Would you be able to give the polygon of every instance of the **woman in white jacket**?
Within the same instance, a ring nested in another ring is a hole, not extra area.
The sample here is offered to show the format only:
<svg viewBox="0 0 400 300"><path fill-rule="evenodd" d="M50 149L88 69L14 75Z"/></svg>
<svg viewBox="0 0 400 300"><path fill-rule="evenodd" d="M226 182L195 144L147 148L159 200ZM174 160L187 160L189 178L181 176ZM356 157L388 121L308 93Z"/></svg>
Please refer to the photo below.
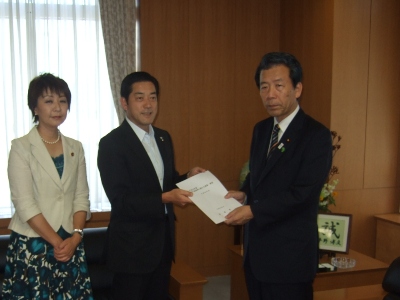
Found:
<svg viewBox="0 0 400 300"><path fill-rule="evenodd" d="M82 144L61 134L58 128L65 120L71 103L71 93L65 81L51 74L42 74L31 81L28 92L28 105L37 124L27 135L12 141L12 147L9 155L8 174L12 200L16 211L11 220L9 227L12 231L8 249L2 293L3 299L93 299L85 255L82 241L85 222L90 215L89 192L86 175L86 166Z"/></svg>

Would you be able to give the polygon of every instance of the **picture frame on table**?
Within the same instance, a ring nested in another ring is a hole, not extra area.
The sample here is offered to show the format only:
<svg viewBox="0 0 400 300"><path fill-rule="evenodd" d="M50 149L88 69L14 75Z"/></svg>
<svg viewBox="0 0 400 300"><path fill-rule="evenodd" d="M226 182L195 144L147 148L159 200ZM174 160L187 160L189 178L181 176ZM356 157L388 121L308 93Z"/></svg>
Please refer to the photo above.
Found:
<svg viewBox="0 0 400 300"><path fill-rule="evenodd" d="M348 253L349 249L352 215L350 214L318 213L318 220L319 245L319 249L325 251L329 252L342 253Z"/></svg>

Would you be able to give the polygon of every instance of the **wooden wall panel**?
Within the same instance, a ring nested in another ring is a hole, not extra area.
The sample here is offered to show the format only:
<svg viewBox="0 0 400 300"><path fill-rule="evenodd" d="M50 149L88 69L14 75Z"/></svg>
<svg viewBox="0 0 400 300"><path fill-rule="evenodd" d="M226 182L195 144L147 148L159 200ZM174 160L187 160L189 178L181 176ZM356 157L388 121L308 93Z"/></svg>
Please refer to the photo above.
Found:
<svg viewBox="0 0 400 300"><path fill-rule="evenodd" d="M375 250L375 214L398 212L399 201L398 186L399 134L399 107L395 90L399 79L397 54L399 50L398 34L400 28L398 19L399 3L395 0L380 1L376 0L360 1L335 1L335 17L332 98L332 126L343 136L342 149L337 154L335 164L339 166L339 195L335 212L350 213L354 218L351 241L351 248L373 257Z"/></svg>
<svg viewBox="0 0 400 300"><path fill-rule="evenodd" d="M332 81L332 105L331 128L335 130L343 137L341 150L336 155L334 162L339 168L339 189L362 189L364 176L365 144L365 130L367 123L368 77L370 12L370 1L358 0L350 1L340 0L334 2L334 27Z"/></svg>
<svg viewBox="0 0 400 300"><path fill-rule="evenodd" d="M213 1L209 0L192 1L190 9L190 29L189 52L192 58L189 63L191 74L190 90L196 95L191 100L190 125L190 137L191 159L210 169L220 180L225 181L229 178L232 171L231 163L234 158L234 151L230 150L234 148L234 132L232 128L232 117L235 111L234 99L235 95L235 84L233 75L235 70L235 29L236 25L235 18L235 6L230 4L230 0Z"/></svg>
<svg viewBox="0 0 400 300"><path fill-rule="evenodd" d="M304 32L302 36L304 41L302 58L304 71L304 90L302 99L300 103L306 112L329 128L331 119L331 101L332 79L332 63L333 29L333 1L313 1L307 0L303 8L304 14Z"/></svg>
<svg viewBox="0 0 400 300"><path fill-rule="evenodd" d="M351 233L351 248L369 255L374 255L375 235L373 212L376 206L369 207L365 206L377 199L371 195L363 192L365 149L365 135L367 123L369 45L370 41L370 12L371 8L370 1L357 0L351 1L335 1L334 10L333 66L332 71L332 108L331 125L343 138L341 143L342 147L335 157L334 164L339 167L339 173L336 177L340 180L338 187L339 195L336 200L337 206L331 211L352 214L353 218Z"/></svg>
<svg viewBox="0 0 400 300"><path fill-rule="evenodd" d="M234 121L232 121L235 131L235 161L239 163L235 165L231 178L232 184L227 185L231 189L237 189L240 170L243 164L249 159L251 138L254 125L259 121L268 117L266 110L263 105L256 85L254 76L257 67L263 55L272 51L279 51L279 44L280 0L268 1L236 1L236 19L239 20L235 29L236 33L236 59L234 75L235 85L235 113L232 117Z"/></svg>
<svg viewBox="0 0 400 300"><path fill-rule="evenodd" d="M328 127L330 127L331 108L332 60L333 28L333 1L297 0L281 0L281 19L280 50L294 54L298 59L302 65L304 74L303 83L303 91L300 100L300 104L306 113L310 115Z"/></svg>
<svg viewBox="0 0 400 300"><path fill-rule="evenodd" d="M370 255L374 255L375 232L373 214L398 211L399 199L395 192L399 187L399 137L400 131L399 119L400 107L397 100L396 86L399 81L399 61L395 53L399 53L399 18L399 2L395 0L352 0L321 1L315 0L281 0L281 50L294 53L301 60L304 70L304 89L301 104L305 111L342 135L341 149L335 157L334 164L339 167L339 179L337 205L332 211L353 214L352 247L357 250Z"/></svg>
<svg viewBox="0 0 400 300"><path fill-rule="evenodd" d="M344 190L340 191L337 199L338 207L333 209L334 212L345 213L349 213L353 216L350 241L350 247L355 250L373 257L375 256L376 222L374 215L390 213L396 212L398 208L398 202L397 198L399 194L399 188L383 188L381 189L366 189Z"/></svg>
<svg viewBox="0 0 400 300"><path fill-rule="evenodd" d="M365 188L392 187L396 186L397 178L398 165L392 162L399 162L400 115L400 111L398 86L400 81L400 61L398 57L400 50L399 27L400 29L400 1L394 0L372 0L370 52L368 87L368 95L366 141L365 164L365 173L364 184Z"/></svg>
<svg viewBox="0 0 400 300"><path fill-rule="evenodd" d="M158 79L160 84L160 90L159 109L158 116L155 122L155 126L168 130L172 136L174 144L176 159L176 165L178 170L183 173L188 171L190 167L189 158L188 138L190 129L188 125L189 121L190 102L189 99L191 92L189 86L189 54L188 49L189 31L187 25L189 21L189 3L186 1L176 0L174 1L141 1L140 13L141 25L141 62L142 70L150 73Z"/></svg>
<svg viewBox="0 0 400 300"><path fill-rule="evenodd" d="M230 50L235 48L235 37L233 29L235 25L235 7L229 4L229 0L219 1L207 0L205 1L191 1L189 14L190 18L189 28L190 34L189 45L189 51L191 58L189 62L190 73L190 89L194 95L191 99L189 144L191 161L200 164L208 169L222 181L226 181L232 171L232 162L234 158L234 133L231 129L234 110L232 103L234 96L234 82L229 75L234 73L235 52ZM214 273L219 268L223 269L224 265L229 267L229 259L224 257L222 260L218 260L220 251L227 252L226 246L233 242L232 229L223 224L217 226L211 221L200 213L201 227L196 237L197 241L196 251L187 251L183 252L185 258L197 267L204 273ZM188 232L182 237L190 250L191 240L186 238L193 233ZM186 215L188 224L195 222L190 215Z"/></svg>
<svg viewBox="0 0 400 300"><path fill-rule="evenodd" d="M147 0L141 2L141 43L142 69L151 72L159 79L161 87L160 110L155 125L168 130L174 140L177 170L184 172L196 165L203 166L218 176L228 189L237 189L240 168L248 158L252 128L256 122L266 117L253 79L255 69L263 53L279 48L279 0L268 1L258 0L249 2L245 0L234 1L234 6L230 0L177 0L165 1ZM194 206L183 208L176 208L177 222L177 258L185 261L204 275L228 274L230 269L230 256L227 247L233 243L233 228L224 224L216 225Z"/></svg>

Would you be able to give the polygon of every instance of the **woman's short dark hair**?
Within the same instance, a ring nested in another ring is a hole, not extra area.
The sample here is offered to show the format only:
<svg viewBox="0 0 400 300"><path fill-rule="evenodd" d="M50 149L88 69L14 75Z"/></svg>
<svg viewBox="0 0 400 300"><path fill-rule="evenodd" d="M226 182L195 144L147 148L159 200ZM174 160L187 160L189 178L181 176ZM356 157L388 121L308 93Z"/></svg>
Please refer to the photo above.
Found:
<svg viewBox="0 0 400 300"><path fill-rule="evenodd" d="M297 59L291 54L283 52L270 52L263 56L262 60L257 68L255 75L255 79L257 87L260 88L260 74L262 70L267 70L275 66L280 65L284 65L289 68L289 76L291 80L294 88L298 83L302 81L302 69L301 65Z"/></svg>
<svg viewBox="0 0 400 300"><path fill-rule="evenodd" d="M159 93L159 84L156 78L149 74L149 73L142 71L138 72L134 72L126 76L121 83L120 96L124 98L128 101L129 96L132 91L132 87L134 83L139 82L152 82L154 85L156 90L156 94L158 97Z"/></svg>
<svg viewBox="0 0 400 300"><path fill-rule="evenodd" d="M71 100L71 93L67 83L64 80L49 73L45 73L36 77L30 82L28 92L28 106L30 109L35 123L39 121L39 117L35 113L35 109L37 105L39 97L43 95L44 92L48 90L59 95L63 94L67 98L68 106L68 110L70 110Z"/></svg>

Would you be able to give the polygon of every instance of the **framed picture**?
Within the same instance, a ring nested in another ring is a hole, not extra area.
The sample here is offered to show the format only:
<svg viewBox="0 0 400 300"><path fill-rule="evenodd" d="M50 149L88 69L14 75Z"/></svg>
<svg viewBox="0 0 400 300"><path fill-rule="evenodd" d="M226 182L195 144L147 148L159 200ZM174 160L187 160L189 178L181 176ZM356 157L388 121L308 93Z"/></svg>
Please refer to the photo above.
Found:
<svg viewBox="0 0 400 300"><path fill-rule="evenodd" d="M351 223L352 215L346 214L327 214L320 213L318 216L319 247L320 251L321 250L343 253L348 253L349 249L350 234L351 228Z"/></svg>

